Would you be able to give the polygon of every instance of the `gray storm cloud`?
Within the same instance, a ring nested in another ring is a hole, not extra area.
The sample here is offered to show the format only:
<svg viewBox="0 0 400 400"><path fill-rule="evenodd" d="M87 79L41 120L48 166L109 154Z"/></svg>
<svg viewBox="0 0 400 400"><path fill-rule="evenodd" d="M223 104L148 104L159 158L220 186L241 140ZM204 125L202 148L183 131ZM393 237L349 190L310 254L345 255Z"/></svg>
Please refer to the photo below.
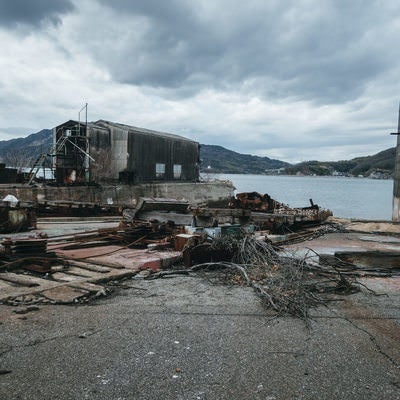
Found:
<svg viewBox="0 0 400 400"><path fill-rule="evenodd" d="M69 0L0 0L0 25L8 27L13 27L19 24L23 24L36 26L45 20L48 20L56 24L60 19L60 14L73 10L73 3Z"/></svg>
<svg viewBox="0 0 400 400"><path fill-rule="evenodd" d="M179 94L190 95L206 87L228 90L243 87L265 97L296 97L330 104L351 100L362 93L368 81L389 69L389 51L381 41L383 33L377 27L384 16L388 17L384 4L372 2L366 8L363 2L323 1L270 2L260 1L239 2L221 1L215 3L179 1L162 2L156 1L100 1L103 5L121 16L123 26L117 51L112 57L96 52L96 57L104 63L118 82L169 89Z"/></svg>

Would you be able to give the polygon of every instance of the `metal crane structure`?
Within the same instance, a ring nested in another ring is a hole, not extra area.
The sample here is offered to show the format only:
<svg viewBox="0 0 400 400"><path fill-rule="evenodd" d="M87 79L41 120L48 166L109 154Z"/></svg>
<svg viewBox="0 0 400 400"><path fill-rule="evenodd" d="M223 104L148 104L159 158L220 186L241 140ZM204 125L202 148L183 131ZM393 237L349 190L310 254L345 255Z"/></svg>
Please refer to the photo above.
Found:
<svg viewBox="0 0 400 400"><path fill-rule="evenodd" d="M39 156L34 163L29 173L29 178L28 185L33 182L40 168L44 168L46 160L50 158L50 163L52 170L52 175L55 176L57 184L63 184L86 183L90 181L89 164L89 160L95 161L93 157L89 154L89 139L87 135L87 102L78 113L78 121L70 121L69 126L63 126L56 130L53 140L53 145L44 153ZM86 111L86 119L85 123L81 123L80 118L80 113L85 109Z"/></svg>
<svg viewBox="0 0 400 400"><path fill-rule="evenodd" d="M56 164L63 163L63 173L56 179L58 183L63 183L86 182L89 180L88 160L96 161L90 155L88 151L88 138L83 135L79 135L77 129L71 129L59 133L55 143L49 148L47 152L41 154L35 161L29 172L29 176L28 185L33 182L38 172L41 168L45 168L45 162L49 157L53 177Z"/></svg>

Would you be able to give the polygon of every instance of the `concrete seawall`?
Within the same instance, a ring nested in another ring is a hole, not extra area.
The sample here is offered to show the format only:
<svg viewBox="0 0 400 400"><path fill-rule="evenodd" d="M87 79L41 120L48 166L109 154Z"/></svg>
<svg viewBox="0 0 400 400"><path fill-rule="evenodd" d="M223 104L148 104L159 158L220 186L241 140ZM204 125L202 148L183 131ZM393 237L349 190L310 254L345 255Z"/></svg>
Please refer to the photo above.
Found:
<svg viewBox="0 0 400 400"><path fill-rule="evenodd" d="M140 197L164 197L169 198L184 199L193 204L197 204L207 202L223 202L233 196L234 188L231 182L227 181L216 181L212 182L201 182L197 183L187 182L178 182L155 183L135 185L124 185L80 186L60 186L60 187L41 185L33 186L18 184L15 185L5 184L0 185L0 200L10 193L22 201L44 202L45 201L66 201L87 202L103 204L111 203L118 204L135 204Z"/></svg>

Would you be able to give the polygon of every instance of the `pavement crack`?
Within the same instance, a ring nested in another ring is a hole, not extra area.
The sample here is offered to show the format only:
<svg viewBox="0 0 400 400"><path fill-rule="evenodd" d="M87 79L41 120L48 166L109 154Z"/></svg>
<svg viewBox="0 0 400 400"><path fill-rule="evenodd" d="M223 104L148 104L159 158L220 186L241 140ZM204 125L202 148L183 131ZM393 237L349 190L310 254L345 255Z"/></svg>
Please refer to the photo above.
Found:
<svg viewBox="0 0 400 400"><path fill-rule="evenodd" d="M357 329L362 332L363 332L368 335L371 341L375 347L378 353L380 354L389 360L396 368L400 368L400 364L395 361L390 355L383 350L381 346L378 342L376 337L371 333L367 330L359 326L353 321L347 318L344 318L349 322Z"/></svg>
<svg viewBox="0 0 400 400"><path fill-rule="evenodd" d="M57 336L51 337L44 339L37 339L25 344L17 345L9 345L8 349L0 353L0 357L14 350L32 347L37 345L49 342L55 340L69 338L76 337L76 334L69 334L67 335Z"/></svg>
<svg viewBox="0 0 400 400"><path fill-rule="evenodd" d="M313 337L311 332L312 328L308 329L307 328L308 336L305 341L304 356L305 354L304 363L304 368L302 377L300 379L300 385L298 391L298 400L301 400L305 398L308 387L308 375L310 374L311 370L313 355L311 349L311 344Z"/></svg>
<svg viewBox="0 0 400 400"><path fill-rule="evenodd" d="M350 318L344 315L340 315L334 310L330 309L331 311L349 323L354 327L361 332L365 333L369 338L378 353L392 363L395 368L400 368L400 364L391 356L383 350L377 339L375 335L374 335L366 329L362 327L357 324Z"/></svg>
<svg viewBox="0 0 400 400"><path fill-rule="evenodd" d="M48 338L40 339L36 339L30 342L25 344L15 345L7 345L7 349L0 352L0 357L8 353L17 349L22 349L32 347L53 341L62 339L77 338L87 338L96 334L114 329L118 329L128 322L130 318L127 318L118 324L100 329L79 334L75 333L71 333L63 335L57 336L53 336Z"/></svg>
<svg viewBox="0 0 400 400"><path fill-rule="evenodd" d="M49 342L55 340L73 337L76 337L76 335L68 334L70 335L57 336L39 340L40 339L38 339L26 344L16 345L8 345L8 348L0 353L0 357L4 356L4 355L17 349L22 349L36 346L37 345Z"/></svg>
<svg viewBox="0 0 400 400"><path fill-rule="evenodd" d="M1 357L6 354L13 350L13 346L7 346L7 349L0 351L0 357Z"/></svg>

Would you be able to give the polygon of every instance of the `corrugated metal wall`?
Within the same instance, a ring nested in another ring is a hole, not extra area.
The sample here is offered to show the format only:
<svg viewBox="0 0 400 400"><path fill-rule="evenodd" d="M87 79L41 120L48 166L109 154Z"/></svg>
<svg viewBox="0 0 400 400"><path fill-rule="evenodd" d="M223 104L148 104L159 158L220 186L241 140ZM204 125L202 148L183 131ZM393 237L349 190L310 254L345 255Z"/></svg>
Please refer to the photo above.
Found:
<svg viewBox="0 0 400 400"><path fill-rule="evenodd" d="M199 144L193 141L166 134L149 133L132 130L132 127L100 121L95 124L88 124L88 129L86 133L89 139L89 153L96 160L90 162L91 179L105 182L109 181L121 181L125 183L144 183L162 181L197 181L199 177ZM70 167L75 167L76 160L70 160L75 162L73 166L66 165L69 160L64 160L60 153L56 164L63 168ZM161 176L156 174L156 164L164 165L165 173ZM180 176L174 175L174 164L177 171L181 171ZM59 171L60 183L66 178ZM83 159L79 162L83 164L84 154L76 153ZM75 121L70 121L61 126L68 126ZM64 133L60 129L59 136Z"/></svg>
<svg viewBox="0 0 400 400"><path fill-rule="evenodd" d="M196 142L153 135L147 135L140 132L129 131L128 140L128 151L129 155L127 169L133 176L134 183L138 183L164 180L167 181L177 180L190 181L196 181L198 177L199 148ZM165 164L165 173L163 177L156 177L156 163L161 164ZM181 165L182 172L180 178L174 178L173 165Z"/></svg>

